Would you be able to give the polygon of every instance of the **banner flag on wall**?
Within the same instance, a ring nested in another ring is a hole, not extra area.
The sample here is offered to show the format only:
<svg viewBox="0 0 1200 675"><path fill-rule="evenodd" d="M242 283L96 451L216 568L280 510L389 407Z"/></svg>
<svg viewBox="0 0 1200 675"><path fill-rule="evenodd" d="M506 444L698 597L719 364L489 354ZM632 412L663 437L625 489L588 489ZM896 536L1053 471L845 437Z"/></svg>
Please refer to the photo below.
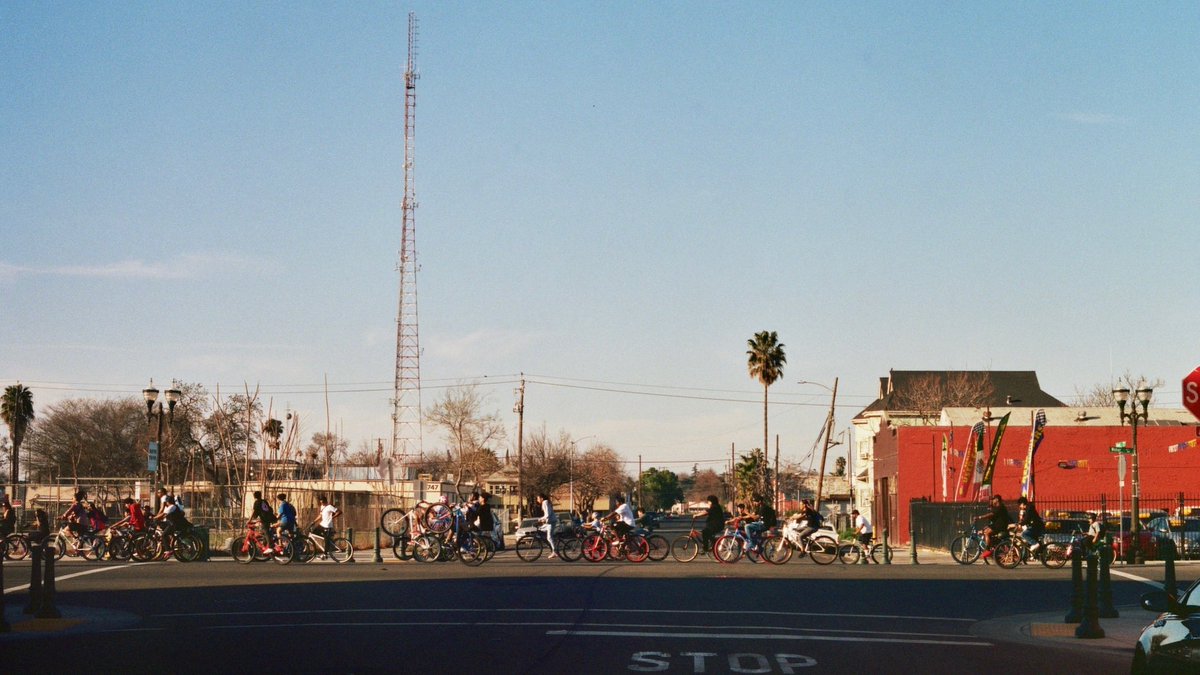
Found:
<svg viewBox="0 0 1200 675"><path fill-rule="evenodd" d="M1088 459L1082 459L1078 460L1067 460L1058 462L1058 467L1062 469L1088 468L1090 467Z"/></svg>
<svg viewBox="0 0 1200 675"><path fill-rule="evenodd" d="M1034 456L1044 437L1047 418L1044 409L1038 409L1034 415L1029 446L1022 475L1021 494L1029 500L1034 502Z"/></svg>
<svg viewBox="0 0 1200 675"><path fill-rule="evenodd" d="M941 453L941 467L942 489L942 498L944 502L947 498L948 494L948 465L949 457L948 440L947 436L943 433Z"/></svg>
<svg viewBox="0 0 1200 675"><path fill-rule="evenodd" d="M1167 449L1169 453L1174 453L1184 449L1197 447L1198 443L1200 439L1194 439L1192 440L1169 446Z"/></svg>
<svg viewBox="0 0 1200 675"><path fill-rule="evenodd" d="M971 429L964 455L956 499L966 496L967 492L975 476L978 463L976 459L977 446L981 445L984 426L980 421Z"/></svg>
<svg viewBox="0 0 1200 675"><path fill-rule="evenodd" d="M1000 443L1006 429L1011 413L1010 411L1002 417L998 425L996 434L992 442L988 458L980 486L980 495L986 494L990 496L991 493L994 470L997 460Z"/></svg>
<svg viewBox="0 0 1200 675"><path fill-rule="evenodd" d="M1023 466L1024 462L1018 458L1006 458L1003 463L1003 465L1008 466Z"/></svg>

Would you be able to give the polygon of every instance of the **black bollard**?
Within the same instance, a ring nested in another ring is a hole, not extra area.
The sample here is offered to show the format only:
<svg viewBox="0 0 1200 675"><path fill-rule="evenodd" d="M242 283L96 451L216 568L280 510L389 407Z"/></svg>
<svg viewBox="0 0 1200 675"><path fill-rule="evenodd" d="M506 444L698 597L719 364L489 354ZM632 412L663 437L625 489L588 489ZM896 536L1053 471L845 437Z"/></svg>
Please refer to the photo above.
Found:
<svg viewBox="0 0 1200 675"><path fill-rule="evenodd" d="M350 543L351 549L351 559L347 562L354 563L355 561L353 554L354 548L354 528L347 528L347 538Z"/></svg>
<svg viewBox="0 0 1200 675"><path fill-rule="evenodd" d="M1159 546L1163 556L1164 562L1164 590L1170 598L1174 600L1178 598L1178 591L1175 570L1176 549L1174 541L1169 539L1163 541Z"/></svg>
<svg viewBox="0 0 1200 675"><path fill-rule="evenodd" d="M1082 567L1083 551L1083 545L1082 541L1076 541L1072 547L1071 561L1072 567L1072 581L1071 608L1064 618L1064 623L1079 623L1083 617L1084 596Z"/></svg>
<svg viewBox="0 0 1200 675"><path fill-rule="evenodd" d="M1112 550L1110 536L1105 541L1104 548L1098 553L1099 575L1098 608L1098 616L1102 618L1119 618L1119 613L1113 604L1109 557Z"/></svg>
<svg viewBox="0 0 1200 675"><path fill-rule="evenodd" d="M887 552L889 548L888 535L888 530L884 528L883 533L883 544L882 555L884 559L884 565L891 565L891 556L888 555Z"/></svg>
<svg viewBox="0 0 1200 675"><path fill-rule="evenodd" d="M42 582L41 604L34 616L39 619L49 618L54 619L61 618L61 614L55 605L55 576L54 569L56 555L44 555L45 571L43 575Z"/></svg>
<svg viewBox="0 0 1200 675"><path fill-rule="evenodd" d="M41 604L42 582L42 561L44 550L44 542L38 542L30 544L31 572L29 592L29 602L23 610L24 614L35 614L39 609Z"/></svg>
<svg viewBox="0 0 1200 675"><path fill-rule="evenodd" d="M5 618L4 586L3 563L5 550L0 546L0 633L6 633L11 631L11 626Z"/></svg>
<svg viewBox="0 0 1200 675"><path fill-rule="evenodd" d="M374 553L373 562L382 564L383 560L381 553L381 528L376 527L375 532Z"/></svg>
<svg viewBox="0 0 1200 675"><path fill-rule="evenodd" d="M1098 556L1089 556L1087 563L1086 596L1083 619L1075 631L1075 637L1082 639L1098 639L1106 636L1098 621L1098 593L1097 574Z"/></svg>

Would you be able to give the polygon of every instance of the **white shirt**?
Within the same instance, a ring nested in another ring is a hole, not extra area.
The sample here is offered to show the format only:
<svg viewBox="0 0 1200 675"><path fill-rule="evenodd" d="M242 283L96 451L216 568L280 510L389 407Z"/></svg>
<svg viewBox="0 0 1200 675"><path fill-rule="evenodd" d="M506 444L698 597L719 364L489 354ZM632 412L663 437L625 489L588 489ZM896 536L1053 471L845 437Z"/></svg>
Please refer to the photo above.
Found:
<svg viewBox="0 0 1200 675"><path fill-rule="evenodd" d="M872 534L872 527L869 521L861 514L855 518L854 524L856 532L863 534Z"/></svg>
<svg viewBox="0 0 1200 675"><path fill-rule="evenodd" d="M627 503L623 503L615 509L615 512L621 521L631 527L635 526L635 517L631 508Z"/></svg>
<svg viewBox="0 0 1200 675"><path fill-rule="evenodd" d="M338 510L337 507L331 504L327 504L320 510L320 527L328 529L332 528L334 517Z"/></svg>

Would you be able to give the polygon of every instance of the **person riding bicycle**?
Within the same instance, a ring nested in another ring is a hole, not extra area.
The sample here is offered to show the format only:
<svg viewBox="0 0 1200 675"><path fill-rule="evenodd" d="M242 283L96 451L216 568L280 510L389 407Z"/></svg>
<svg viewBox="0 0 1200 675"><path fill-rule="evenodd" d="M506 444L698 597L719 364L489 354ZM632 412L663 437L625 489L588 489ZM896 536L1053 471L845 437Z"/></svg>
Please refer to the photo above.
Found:
<svg viewBox="0 0 1200 675"><path fill-rule="evenodd" d="M602 520L613 520L613 529L619 538L624 539L625 536L632 531L635 526L635 517L632 509L628 504L623 496L617 496L615 499L617 506L611 513L603 517Z"/></svg>
<svg viewBox="0 0 1200 675"><path fill-rule="evenodd" d="M125 506L127 512L126 516L110 526L111 530L127 525L135 532L139 532L145 530L146 526L146 518L140 504L131 497L128 497L121 501Z"/></svg>
<svg viewBox="0 0 1200 675"><path fill-rule="evenodd" d="M1011 518L1000 495L993 495L990 500L990 508L989 512L975 518L976 521L988 519L988 524L982 532L984 539L984 550L981 557L986 559L992 555L993 538L1007 531L1007 527L1011 524Z"/></svg>
<svg viewBox="0 0 1200 675"><path fill-rule="evenodd" d="M321 494L317 497L319 509L318 515L313 524L312 532L322 537L323 544L321 558L326 559L332 547L332 537L334 533L334 519L342 515L340 509L328 501L325 495Z"/></svg>
<svg viewBox="0 0 1200 675"><path fill-rule="evenodd" d="M281 533L286 532L290 537L294 538L296 531L296 511L293 505L288 502L286 493L277 493L278 506L276 527Z"/></svg>
<svg viewBox="0 0 1200 675"><path fill-rule="evenodd" d="M869 555L867 555L873 536L872 526L869 520L856 509L852 509L851 514L853 518L854 536L859 543L863 550L864 554L861 558L864 564L869 564L871 560Z"/></svg>
<svg viewBox="0 0 1200 675"><path fill-rule="evenodd" d="M162 522L162 531L163 541L167 542L173 533L186 531L191 528L191 523L187 520L184 511L177 503L176 498L168 494L164 502L163 514L159 517L155 517Z"/></svg>
<svg viewBox="0 0 1200 675"><path fill-rule="evenodd" d="M823 517L814 507L811 499L804 498L801 503L801 509L794 517L795 522L800 526L797 532L797 541L803 542L809 537L818 531L823 521Z"/></svg>
<svg viewBox="0 0 1200 675"><path fill-rule="evenodd" d="M86 497L86 492L80 491L73 494L73 502L60 517L65 521L64 527L73 537L78 537L86 531L89 521L86 508L82 503Z"/></svg>
<svg viewBox="0 0 1200 675"><path fill-rule="evenodd" d="M37 508L34 512L34 518L31 529L28 534L31 543L39 543L45 540L49 537L50 527L50 522L48 514L43 508Z"/></svg>
<svg viewBox="0 0 1200 675"><path fill-rule="evenodd" d="M1045 528L1044 521L1036 509L1035 505L1023 496L1018 499L1018 518L1017 523L1021 537L1029 546L1031 552L1037 551L1041 545L1041 539L1044 534Z"/></svg>
<svg viewBox="0 0 1200 675"><path fill-rule="evenodd" d="M751 545L751 549L756 549L759 543L764 530L769 530L777 526L777 515L775 509L769 504L764 503L763 498L758 495L754 495L751 500L751 508L750 517L747 521L746 528L746 533Z"/></svg>
<svg viewBox="0 0 1200 675"><path fill-rule="evenodd" d="M725 513L716 495L708 495L707 500L709 505L706 511L700 513L695 517L705 516L705 525L701 533L702 550L710 551L714 542L722 534L725 523Z"/></svg>
<svg viewBox="0 0 1200 675"><path fill-rule="evenodd" d="M257 520L259 524L259 530L268 544L269 545L273 543L273 533L272 526L276 520L275 512L268 500L264 499L261 491L254 491L253 495L255 499L253 503L250 516L250 520Z"/></svg>
<svg viewBox="0 0 1200 675"><path fill-rule="evenodd" d="M537 500L542 509L542 515L538 520L539 524L539 528L544 534L550 546L551 552L548 558L557 558L558 556L555 541L553 536L553 530L558 521L553 509L553 505L548 495L542 493L537 496Z"/></svg>
<svg viewBox="0 0 1200 675"><path fill-rule="evenodd" d="M85 505L87 511L90 527L95 532L99 532L108 527L108 519L103 509L99 507L92 501L88 501Z"/></svg>
<svg viewBox="0 0 1200 675"><path fill-rule="evenodd" d="M1089 527L1087 532L1082 539L1085 546L1085 551L1090 552L1096 550L1103 544L1107 529L1105 522L1106 513L1088 512Z"/></svg>

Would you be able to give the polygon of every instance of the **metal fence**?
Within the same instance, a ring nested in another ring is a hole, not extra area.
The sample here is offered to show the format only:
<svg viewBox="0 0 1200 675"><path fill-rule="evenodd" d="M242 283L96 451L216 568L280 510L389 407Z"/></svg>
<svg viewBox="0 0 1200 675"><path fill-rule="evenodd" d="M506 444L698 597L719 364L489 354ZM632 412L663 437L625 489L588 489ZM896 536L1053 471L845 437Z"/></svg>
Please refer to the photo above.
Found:
<svg viewBox="0 0 1200 675"><path fill-rule="evenodd" d="M922 500L915 500L910 503L910 524L916 546L948 551L951 542L975 523L975 519L988 511L987 503L935 503ZM1200 494L1192 495L1177 493L1170 495L1149 495L1140 497L1139 509L1143 522L1161 517L1170 530L1159 534L1174 538L1180 552L1200 556ZM1092 511L1109 513L1111 519L1119 519L1127 529L1130 521L1130 504L1128 499L1116 499L1104 494L1089 497L1039 501L1036 506L1047 524L1047 533L1069 538L1077 527L1087 528L1086 512ZM1008 502L1009 511L1015 522L1016 502Z"/></svg>

